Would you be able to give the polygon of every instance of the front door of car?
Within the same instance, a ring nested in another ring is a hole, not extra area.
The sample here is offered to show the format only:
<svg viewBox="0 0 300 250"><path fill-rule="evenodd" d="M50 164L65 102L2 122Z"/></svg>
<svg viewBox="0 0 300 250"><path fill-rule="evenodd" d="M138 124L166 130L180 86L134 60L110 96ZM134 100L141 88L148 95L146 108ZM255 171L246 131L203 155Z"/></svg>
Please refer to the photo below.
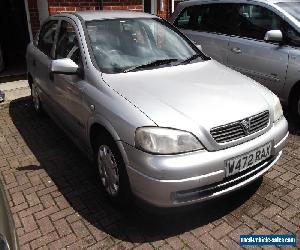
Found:
<svg viewBox="0 0 300 250"><path fill-rule="evenodd" d="M82 57L82 53L77 33L75 27L76 24L65 20L61 20L60 29L58 34L55 52L55 59L70 58L79 66L79 70L78 74L71 75L63 74L53 74L52 78L53 90L53 94L57 103L60 108L58 115L68 133L72 133L74 140L80 142L85 138L85 132L87 117L87 113L83 104L84 90L87 83L84 79L84 73Z"/></svg>
<svg viewBox="0 0 300 250"><path fill-rule="evenodd" d="M222 63L227 65L228 48L230 35L232 26L231 21L231 13L233 4L227 3L220 3L216 4L210 4L196 5L188 7L181 12L174 24L176 26L186 35L193 41L197 44L201 45L202 50L205 54Z"/></svg>
<svg viewBox="0 0 300 250"><path fill-rule="evenodd" d="M283 20L277 14L263 6L248 4L236 4L236 8L234 36L231 37L229 44L228 65L233 68L261 83L278 95L279 95L285 83L287 67L288 67L289 48L279 43L269 42L264 41L264 38L267 31L272 30L282 30Z"/></svg>
<svg viewBox="0 0 300 250"><path fill-rule="evenodd" d="M56 36L56 32L58 25L58 20L50 20L43 25L39 34L39 38L35 50L35 52L30 59L28 63L34 77L34 81L38 88L39 94L40 97L45 109L51 110L54 108L53 101L51 94L51 90L52 84L49 78L49 69L51 61L54 57L53 53L54 41Z"/></svg>

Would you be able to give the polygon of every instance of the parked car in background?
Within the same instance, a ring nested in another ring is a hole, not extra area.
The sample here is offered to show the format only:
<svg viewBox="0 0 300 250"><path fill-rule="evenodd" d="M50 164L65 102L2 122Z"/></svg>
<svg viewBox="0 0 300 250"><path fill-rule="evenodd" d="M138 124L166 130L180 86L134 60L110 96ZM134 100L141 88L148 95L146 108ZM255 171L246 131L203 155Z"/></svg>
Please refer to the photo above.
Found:
<svg viewBox="0 0 300 250"><path fill-rule="evenodd" d="M28 46L27 55L28 76L31 87L34 107L39 114L44 110L62 127L74 142L96 162L103 187L108 197L114 202L125 203L129 201L132 193L150 204L163 207L179 206L199 202L217 197L239 189L263 175L279 158L288 136L288 124L284 117L279 99L275 94L248 78L207 57L177 29L159 17L143 13L125 12L80 12L71 14L65 13L52 16L44 23L36 41Z"/></svg>
<svg viewBox="0 0 300 250"><path fill-rule="evenodd" d="M282 103L288 107L292 116L300 123L300 46L300 2L288 0L272 0L268 1L260 0L192 0L180 3L171 18L171 22L192 40L201 45L204 53L218 61L246 75L251 77L271 90L280 97Z"/></svg>
<svg viewBox="0 0 300 250"><path fill-rule="evenodd" d="M9 205L6 198L2 184L0 183L0 249L3 250L15 250L19 249L18 243L15 230L14 222L11 213L9 209Z"/></svg>

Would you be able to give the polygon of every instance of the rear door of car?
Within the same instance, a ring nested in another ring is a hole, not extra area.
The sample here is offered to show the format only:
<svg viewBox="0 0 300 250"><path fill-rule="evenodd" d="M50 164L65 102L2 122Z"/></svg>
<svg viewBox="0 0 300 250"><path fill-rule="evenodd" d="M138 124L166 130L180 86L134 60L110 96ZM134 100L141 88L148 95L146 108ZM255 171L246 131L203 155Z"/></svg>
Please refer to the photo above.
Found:
<svg viewBox="0 0 300 250"><path fill-rule="evenodd" d="M196 43L202 46L202 49L205 54L222 63L227 64L228 48L232 25L231 22L232 17L231 13L233 4L229 3L214 3L212 4L206 4L190 6L183 9L173 24L177 27L186 35L192 40Z"/></svg>
<svg viewBox="0 0 300 250"><path fill-rule="evenodd" d="M40 31L38 40L35 48L34 49L34 53L32 53L29 62L32 75L40 93L39 94L43 104L53 107L53 102L51 95L51 85L49 72L50 64L54 56L53 55L54 44L56 36L56 33L58 25L58 20L54 19L47 22L43 25ZM44 107L47 108L47 106Z"/></svg>
<svg viewBox="0 0 300 250"><path fill-rule="evenodd" d="M283 87L285 82L289 56L289 47L279 43L269 42L264 41L264 38L267 31L272 30L283 30L283 19L275 13L266 7L254 4L236 4L235 25L233 33L235 34L230 38L229 46L228 65L233 68L261 83L267 87L275 93L279 95Z"/></svg>

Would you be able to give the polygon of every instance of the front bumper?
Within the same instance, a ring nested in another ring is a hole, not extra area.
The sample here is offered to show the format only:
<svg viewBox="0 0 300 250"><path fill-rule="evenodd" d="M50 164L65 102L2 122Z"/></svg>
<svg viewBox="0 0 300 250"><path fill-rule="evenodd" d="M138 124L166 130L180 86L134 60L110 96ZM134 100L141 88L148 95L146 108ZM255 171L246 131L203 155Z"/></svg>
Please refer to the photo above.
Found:
<svg viewBox="0 0 300 250"><path fill-rule="evenodd" d="M152 155L141 151L129 145L122 143L127 157L127 170L132 190L134 194L143 200L152 205L160 207L175 207L200 202L223 195L238 189L252 182L261 176L275 164L281 155L284 146L288 137L288 126L286 120L283 118L266 133L252 140L236 146L222 150L212 152L204 151L200 151L186 154L162 156L163 155ZM225 178L225 161L231 158L244 154L264 145L269 142L272 142L272 156L267 160L251 168L231 177Z"/></svg>

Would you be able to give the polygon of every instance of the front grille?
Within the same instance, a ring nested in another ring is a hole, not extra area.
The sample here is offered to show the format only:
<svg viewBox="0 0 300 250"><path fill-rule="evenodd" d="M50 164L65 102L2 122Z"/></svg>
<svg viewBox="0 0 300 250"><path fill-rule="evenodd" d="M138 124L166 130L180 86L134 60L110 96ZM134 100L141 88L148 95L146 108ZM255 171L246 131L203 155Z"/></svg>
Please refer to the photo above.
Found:
<svg viewBox="0 0 300 250"><path fill-rule="evenodd" d="M263 129L268 126L269 120L269 111L265 111L256 115L239 121L224 125L218 127L212 128L210 132L212 136L217 143L223 143L238 139L254 133L259 131Z"/></svg>

